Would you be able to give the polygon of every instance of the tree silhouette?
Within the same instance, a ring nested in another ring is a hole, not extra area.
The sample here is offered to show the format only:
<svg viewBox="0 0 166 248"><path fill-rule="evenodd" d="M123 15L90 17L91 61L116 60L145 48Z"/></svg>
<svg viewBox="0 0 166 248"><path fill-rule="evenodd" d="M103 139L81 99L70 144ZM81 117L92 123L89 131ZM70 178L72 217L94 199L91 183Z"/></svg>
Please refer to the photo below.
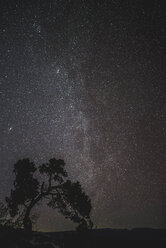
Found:
<svg viewBox="0 0 166 248"><path fill-rule="evenodd" d="M6 223L6 219L8 212L8 210L6 206L1 202L0 203L0 225L5 225Z"/></svg>
<svg viewBox="0 0 166 248"><path fill-rule="evenodd" d="M79 224L78 229L87 229L92 228L93 224L90 218L91 206L91 202L87 195L83 191L79 182L72 182L67 178L68 176L66 171L64 168L65 164L63 160L54 158L50 159L48 163L43 164L39 166L38 171L44 180L41 183L34 175L37 170L34 163L27 158L26 159L20 160L14 165L14 175L15 173L14 187L11 191L10 197L6 197L6 201L10 212L11 217L22 216L22 222L24 229L28 231L32 231L31 211L35 205L43 199L48 199L47 205L54 209L58 209L65 217L70 219L74 222Z"/></svg>

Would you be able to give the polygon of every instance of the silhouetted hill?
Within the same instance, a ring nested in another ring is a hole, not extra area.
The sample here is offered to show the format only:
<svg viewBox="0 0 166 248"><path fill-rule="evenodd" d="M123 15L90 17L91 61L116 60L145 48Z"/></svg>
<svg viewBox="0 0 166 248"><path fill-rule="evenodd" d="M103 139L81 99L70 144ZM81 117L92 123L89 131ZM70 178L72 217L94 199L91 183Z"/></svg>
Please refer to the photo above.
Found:
<svg viewBox="0 0 166 248"><path fill-rule="evenodd" d="M8 228L0 227L0 247L5 248L41 248L56 248L60 247L67 248L71 247L73 248L77 247L78 248L93 248L116 247L123 247L124 245L128 245L128 247L149 247L149 245L153 247L166 247L166 229L145 229L137 228L132 230L122 229L96 229L86 232L67 231L63 232L48 232L44 233L40 232L34 232L30 235L26 234L23 230L13 230L12 228Z"/></svg>
<svg viewBox="0 0 166 248"><path fill-rule="evenodd" d="M86 233L79 233L74 231L70 231L53 233L49 233L50 236L53 236L60 240L64 240L64 247L92 247L96 248L101 247L121 247L125 244L131 245L131 247L136 247L137 245L141 247L145 247L148 245L156 244L156 248L160 244L164 244L164 242L166 246L166 230L164 229L157 229L143 228L145 229L137 228L132 230L122 229L111 229L107 228L109 229L95 229Z"/></svg>

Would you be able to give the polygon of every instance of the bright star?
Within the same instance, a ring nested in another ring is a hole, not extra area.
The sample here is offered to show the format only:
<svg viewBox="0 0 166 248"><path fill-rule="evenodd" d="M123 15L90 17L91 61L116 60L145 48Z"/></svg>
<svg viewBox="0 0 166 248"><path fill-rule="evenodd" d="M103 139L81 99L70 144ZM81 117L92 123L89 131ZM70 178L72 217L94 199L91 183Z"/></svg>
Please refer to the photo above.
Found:
<svg viewBox="0 0 166 248"><path fill-rule="evenodd" d="M8 128L8 130L9 132L13 130L13 127L12 126Z"/></svg>

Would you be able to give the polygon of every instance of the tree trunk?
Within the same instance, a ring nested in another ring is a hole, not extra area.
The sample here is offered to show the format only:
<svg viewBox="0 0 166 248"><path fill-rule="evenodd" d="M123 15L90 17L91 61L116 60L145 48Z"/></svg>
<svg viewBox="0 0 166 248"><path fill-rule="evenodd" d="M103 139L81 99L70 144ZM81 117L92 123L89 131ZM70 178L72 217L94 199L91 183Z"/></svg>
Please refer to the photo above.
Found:
<svg viewBox="0 0 166 248"><path fill-rule="evenodd" d="M31 204L27 209L23 220L24 230L27 232L32 232L32 222L30 218L30 213L33 206L31 208Z"/></svg>
<svg viewBox="0 0 166 248"><path fill-rule="evenodd" d="M28 232L32 232L32 222L30 218L30 213L35 204L42 199L42 197L46 194L39 194L37 198L32 200L29 206L27 207L23 221L24 229L24 230Z"/></svg>

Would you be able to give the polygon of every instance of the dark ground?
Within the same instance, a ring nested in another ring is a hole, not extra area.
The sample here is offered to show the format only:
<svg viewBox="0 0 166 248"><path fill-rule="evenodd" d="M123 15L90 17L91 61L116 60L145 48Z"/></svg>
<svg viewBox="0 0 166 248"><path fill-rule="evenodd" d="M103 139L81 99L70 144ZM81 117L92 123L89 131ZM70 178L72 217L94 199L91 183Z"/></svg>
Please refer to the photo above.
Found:
<svg viewBox="0 0 166 248"><path fill-rule="evenodd" d="M84 248L88 247L93 248L116 247L122 247L127 245L129 247L166 247L166 230L152 229L135 229L131 230L123 229L125 230L105 229L96 229L88 232L84 232L80 233L75 231L71 231L50 233L46 233L34 232L31 234L27 234L22 230L15 230L8 228L0 227L0 247L3 248L56 248L61 247L66 248L70 247L75 248Z"/></svg>

